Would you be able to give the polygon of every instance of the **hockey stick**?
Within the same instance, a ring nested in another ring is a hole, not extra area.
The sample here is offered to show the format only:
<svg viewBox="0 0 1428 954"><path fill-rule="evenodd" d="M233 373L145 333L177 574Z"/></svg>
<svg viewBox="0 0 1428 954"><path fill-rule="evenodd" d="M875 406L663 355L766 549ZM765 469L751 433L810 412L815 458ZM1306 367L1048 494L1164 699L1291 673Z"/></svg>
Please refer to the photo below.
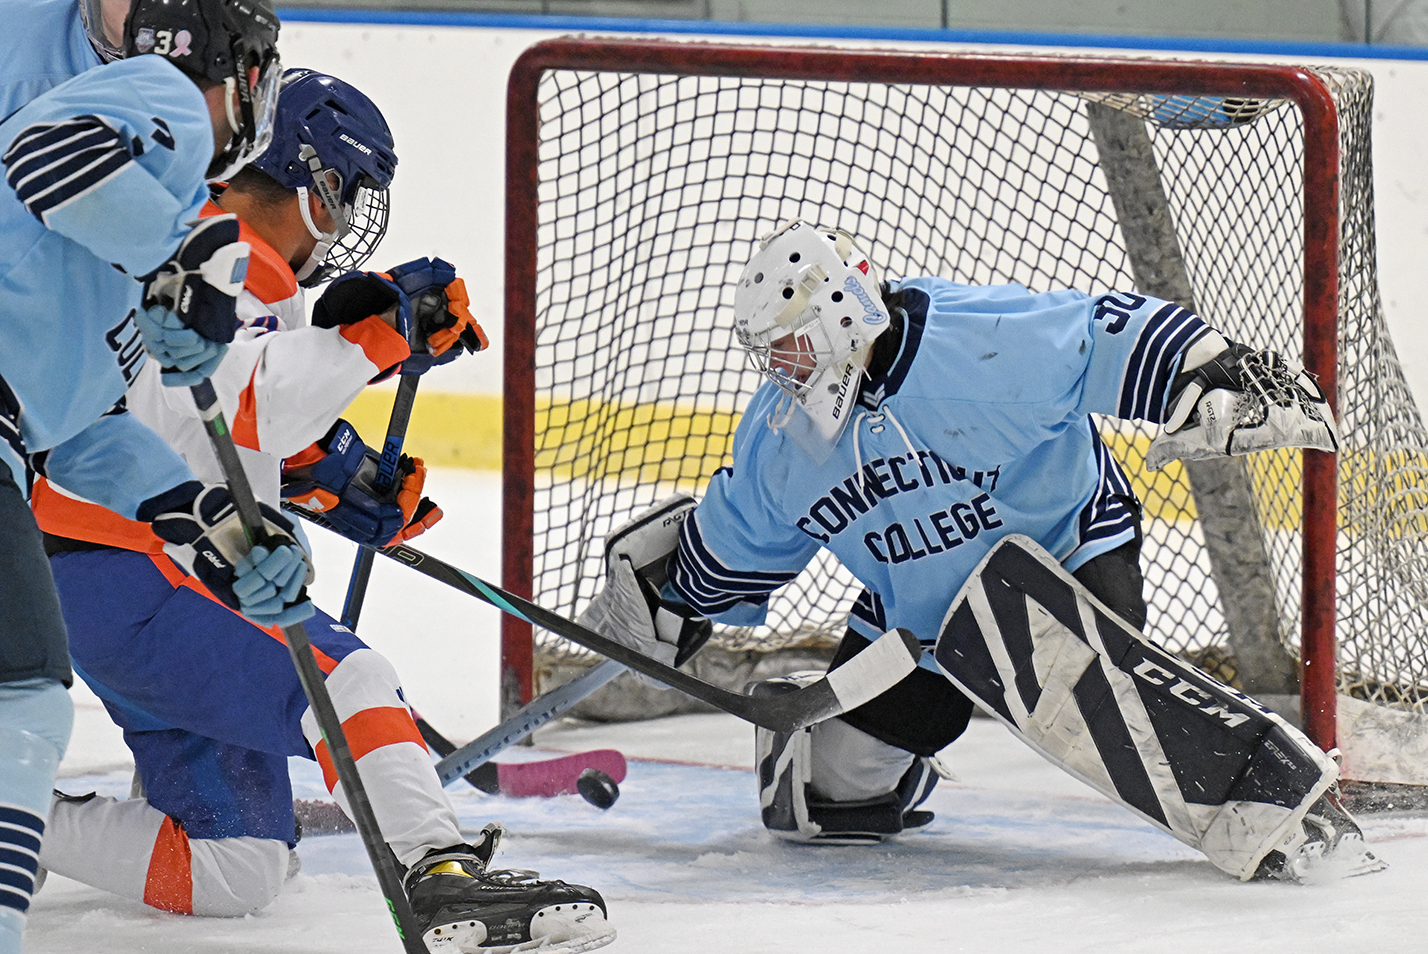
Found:
<svg viewBox="0 0 1428 954"><path fill-rule="evenodd" d="M382 451L376 484L376 490L384 491L391 487L396 478L406 432L408 427L420 376L412 374L401 374ZM366 547L358 548L340 622L355 631L361 612L374 560L374 551Z"/></svg>
<svg viewBox="0 0 1428 954"><path fill-rule="evenodd" d="M675 688L735 716L777 732L793 732L859 706L886 691L915 669L923 651L914 634L902 628L889 631L840 667L815 682L794 691L770 697L753 697L726 690L669 666L416 549L400 544L381 548L378 552L437 580ZM303 518L331 529L319 514L292 507Z"/></svg>
<svg viewBox="0 0 1428 954"><path fill-rule="evenodd" d="M375 488L380 491L388 490L396 480L398 468L420 378L414 374L404 374L400 376L386 433ZM340 621L355 633L362 610L376 551L366 547L359 547L356 555ZM412 714L419 732L430 747L444 755L455 749L438 730L413 710ZM478 788L483 787L474 778L467 781Z"/></svg>
<svg viewBox="0 0 1428 954"><path fill-rule="evenodd" d="M499 752L523 739L535 730L569 709L609 682L627 668L615 660L605 660L574 679L546 693L524 706L505 721L465 745L445 753L435 767L443 785L467 774L491 760Z"/></svg>
<svg viewBox="0 0 1428 954"><path fill-rule="evenodd" d="M383 837L303 625L299 623L281 628L294 665L339 779L348 797L353 822L361 836L406 954L427 954L427 949L416 928L415 921L397 869L396 859ZM212 446L220 464L250 547L264 539L262 516L210 381L206 379L190 388Z"/></svg>
<svg viewBox="0 0 1428 954"><path fill-rule="evenodd" d="M793 732L861 705L894 685L916 668L922 649L915 636L903 629L889 631L845 664L808 686L775 697L755 697L729 691L662 663L508 591L495 586L438 559L400 543L380 549L380 553L492 605L505 612L537 625L738 717L777 732Z"/></svg>

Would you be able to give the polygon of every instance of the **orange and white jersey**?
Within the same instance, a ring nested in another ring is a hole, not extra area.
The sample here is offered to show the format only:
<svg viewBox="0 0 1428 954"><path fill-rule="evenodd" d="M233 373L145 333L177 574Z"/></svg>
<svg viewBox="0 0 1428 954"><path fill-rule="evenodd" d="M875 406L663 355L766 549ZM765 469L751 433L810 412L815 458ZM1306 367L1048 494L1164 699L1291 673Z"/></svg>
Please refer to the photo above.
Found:
<svg viewBox="0 0 1428 954"><path fill-rule="evenodd" d="M240 222L241 237L252 246L248 274L236 307L240 325L211 381L257 499L279 508L282 460L300 455L325 433L370 380L410 356L406 339L376 315L335 329L307 326L303 295L289 263L248 227ZM199 481L222 483L224 476L187 387L164 387L156 361L147 361L125 395L129 412L160 435L184 457ZM40 480L32 502L42 530L57 535L152 553L162 549L147 525L126 520ZM203 214L221 214L221 208L210 202Z"/></svg>

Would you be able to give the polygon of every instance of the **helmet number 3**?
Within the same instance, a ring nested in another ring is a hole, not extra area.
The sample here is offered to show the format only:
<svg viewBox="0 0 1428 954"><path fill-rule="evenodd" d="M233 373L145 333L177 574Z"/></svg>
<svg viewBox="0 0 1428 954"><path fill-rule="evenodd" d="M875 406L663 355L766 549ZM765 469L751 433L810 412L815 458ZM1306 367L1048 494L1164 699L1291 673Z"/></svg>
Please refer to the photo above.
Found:
<svg viewBox="0 0 1428 954"><path fill-rule="evenodd" d="M135 44L140 53L151 53L175 58L192 55L192 34L187 30L154 30L150 28L143 28L138 33Z"/></svg>

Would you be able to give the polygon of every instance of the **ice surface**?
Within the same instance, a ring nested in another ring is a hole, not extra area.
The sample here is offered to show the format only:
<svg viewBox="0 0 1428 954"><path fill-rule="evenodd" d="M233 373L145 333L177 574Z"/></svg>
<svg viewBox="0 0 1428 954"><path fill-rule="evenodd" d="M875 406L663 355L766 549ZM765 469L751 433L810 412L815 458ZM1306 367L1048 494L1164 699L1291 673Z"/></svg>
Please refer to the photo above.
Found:
<svg viewBox="0 0 1428 954"><path fill-rule="evenodd" d="M729 716L697 715L619 726L551 726L538 736L539 747L511 751L510 759L600 747L620 748L632 761L617 804L604 813L575 796L525 800L485 795L459 781L448 790L466 828L499 819L511 832L496 863L595 886L605 895L619 933L611 954L958 952L1134 952L1414 950L1421 946L1428 884L1428 817L1384 816L1365 818L1366 835L1391 868L1380 874L1322 885L1240 884L1219 873L1195 853L1041 761L990 720L975 718L967 734L943 754L958 781L941 783L928 804L938 815L928 830L876 847L794 846L775 841L759 825L752 765L752 729ZM51 878L34 902L26 948L28 954L220 954L372 954L401 951L358 838L349 835L307 838L298 848L304 868L269 910L237 921L190 918L162 913L58 877ZM375 572L360 632L394 660L411 697L433 723L458 741L478 734L494 717L496 616L471 599L447 593L393 564ZM498 578L496 476L439 470L429 483L449 517L420 544L482 577ZM77 690L76 734L61 772L64 790L127 794L131 773L122 741L92 696ZM317 534L321 603L337 606L345 585L351 551ZM297 797L326 797L315 765L292 761Z"/></svg>

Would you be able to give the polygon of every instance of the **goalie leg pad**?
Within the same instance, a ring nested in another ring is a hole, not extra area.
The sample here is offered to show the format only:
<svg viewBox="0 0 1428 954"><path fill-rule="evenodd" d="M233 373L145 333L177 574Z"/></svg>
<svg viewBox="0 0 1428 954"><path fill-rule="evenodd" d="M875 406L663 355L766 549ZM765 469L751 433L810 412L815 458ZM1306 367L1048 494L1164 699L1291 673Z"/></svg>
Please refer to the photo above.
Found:
<svg viewBox="0 0 1428 954"><path fill-rule="evenodd" d="M1217 867L1243 880L1253 877L1267 854L1299 834L1306 813L1334 784L1338 767L1300 732L1272 712L1152 644L1103 606L1034 541L1016 534L998 544L964 586L944 620L934 656L949 678L1046 758L1208 856Z"/></svg>
<svg viewBox="0 0 1428 954"><path fill-rule="evenodd" d="M756 760L760 790L761 815L766 828L781 838L794 841L836 844L860 844L876 842L931 822L933 813L913 810L927 798L938 779L928 760L890 746L835 718L792 733L778 733L756 726ZM819 678L822 673L802 672L752 685L749 690L753 695L772 695L797 689Z"/></svg>

